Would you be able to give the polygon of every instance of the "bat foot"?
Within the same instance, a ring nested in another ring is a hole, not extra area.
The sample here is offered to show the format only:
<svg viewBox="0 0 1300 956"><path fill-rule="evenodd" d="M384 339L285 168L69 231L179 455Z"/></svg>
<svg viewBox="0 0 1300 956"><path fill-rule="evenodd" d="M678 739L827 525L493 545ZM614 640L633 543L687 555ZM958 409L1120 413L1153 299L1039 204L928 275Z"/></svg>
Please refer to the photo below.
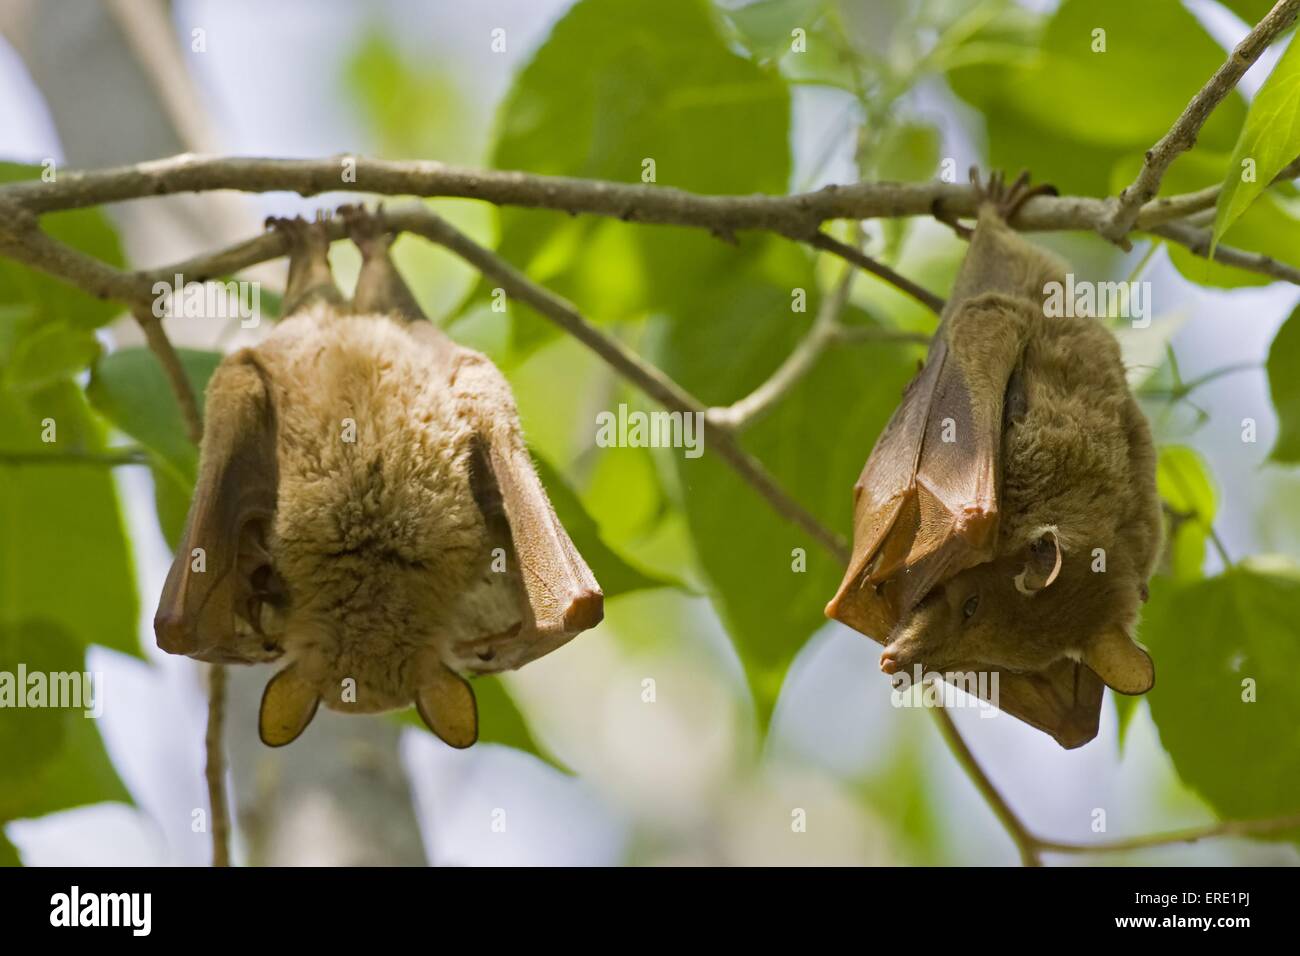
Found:
<svg viewBox="0 0 1300 956"><path fill-rule="evenodd" d="M344 223L349 237L366 258L386 255L395 238L395 234L388 230L383 214L382 206L372 211L359 204L351 204L339 207L338 214Z"/></svg>
<svg viewBox="0 0 1300 956"><path fill-rule="evenodd" d="M945 211L942 207L942 200L937 198L931 203L931 214L934 219L952 229L957 236L964 240L970 240L973 234L973 229L960 223L956 217Z"/></svg>
<svg viewBox="0 0 1300 956"><path fill-rule="evenodd" d="M973 166L970 171L971 182L977 193L981 204L990 203L994 206L999 216L1006 222L1010 222L1028 200L1039 195L1058 195L1056 188L1049 184L1028 185L1030 177L1028 170L1023 170L1011 184L1006 183L1003 172L996 170L991 172L987 181L981 181L977 167Z"/></svg>
<svg viewBox="0 0 1300 956"><path fill-rule="evenodd" d="M881 671L888 675L892 675L902 669L903 665L899 659L887 652L881 655L879 666Z"/></svg>
<svg viewBox="0 0 1300 956"><path fill-rule="evenodd" d="M289 241L292 253L318 254L327 252L331 241L330 232L331 217L328 212L322 211L317 213L314 220L309 221L300 216L288 217L267 217L264 224L266 229L284 235Z"/></svg>

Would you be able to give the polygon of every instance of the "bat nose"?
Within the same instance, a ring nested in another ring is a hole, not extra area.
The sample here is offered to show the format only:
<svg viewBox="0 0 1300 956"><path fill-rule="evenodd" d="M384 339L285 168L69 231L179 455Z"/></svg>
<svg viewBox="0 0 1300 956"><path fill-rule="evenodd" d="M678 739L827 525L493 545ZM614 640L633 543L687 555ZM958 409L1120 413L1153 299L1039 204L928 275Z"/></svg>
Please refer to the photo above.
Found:
<svg viewBox="0 0 1300 956"><path fill-rule="evenodd" d="M595 626L603 620L603 594L598 590L584 590L573 599L565 612L563 622L565 631L570 632L586 630Z"/></svg>

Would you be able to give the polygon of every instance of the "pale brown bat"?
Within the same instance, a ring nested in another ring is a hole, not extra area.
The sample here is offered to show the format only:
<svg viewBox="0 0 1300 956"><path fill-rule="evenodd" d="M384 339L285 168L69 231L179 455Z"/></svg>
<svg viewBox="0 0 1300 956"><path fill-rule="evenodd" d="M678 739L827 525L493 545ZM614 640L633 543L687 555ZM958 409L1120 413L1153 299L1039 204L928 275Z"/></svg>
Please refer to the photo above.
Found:
<svg viewBox="0 0 1300 956"><path fill-rule="evenodd" d="M855 489L854 553L848 572L826 612L886 645L880 665L889 674L920 664L927 670L998 670L1000 706L1073 748L1096 736L1103 682L1123 693L1143 693L1155 680L1150 658L1133 639L1138 610L1158 555L1162 519L1155 487L1155 455L1147 423L1128 390L1117 342L1095 318L1049 318L1042 307L1047 283L1065 280L1065 266L1006 225L1025 201L1045 188L1028 189L1024 175L1008 188L996 175L981 191L983 197L968 251L925 363L874 448Z"/></svg>
<svg viewBox="0 0 1300 956"><path fill-rule="evenodd" d="M320 702L335 710L368 713L415 705L429 727L451 746L467 747L477 738L477 711L466 676L519 667L601 621L604 601L595 579L561 526L531 464L508 383L486 356L458 346L426 319L387 255L392 238L375 215L350 206L343 215L364 260L353 299L346 302L329 272L326 222L275 220L293 245L283 318L263 343L225 357L208 384L199 476L182 543L154 617L158 645L165 650L215 662L288 661L267 684L259 718L260 737L272 747L289 743L308 726Z"/></svg>

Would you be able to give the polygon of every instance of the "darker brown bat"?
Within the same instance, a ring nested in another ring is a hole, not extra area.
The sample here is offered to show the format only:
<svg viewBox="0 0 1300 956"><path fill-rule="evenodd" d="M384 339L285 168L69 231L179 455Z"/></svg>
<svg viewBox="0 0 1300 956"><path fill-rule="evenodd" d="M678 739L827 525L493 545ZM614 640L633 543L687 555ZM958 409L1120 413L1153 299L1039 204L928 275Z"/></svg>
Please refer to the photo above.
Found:
<svg viewBox="0 0 1300 956"><path fill-rule="evenodd" d="M520 667L601 621L603 600L596 581L559 522L531 463L507 381L486 357L457 345L424 317L387 255L391 239L376 216L351 206L343 215L364 260L353 299L345 302L330 274L326 223L276 219L291 240L290 275L282 319L263 343L225 357L209 382L199 476L181 545L154 618L158 645L169 652L216 662L288 661L267 684L259 718L260 736L269 746L288 744L308 726L319 703L344 712L378 712L415 704L423 720L444 742L463 748L477 739L477 711L465 676Z"/></svg>
<svg viewBox="0 0 1300 956"><path fill-rule="evenodd" d="M1151 659L1133 639L1138 610L1157 559L1161 527L1151 433L1127 386L1117 343L1095 318L1049 318L1042 309L1047 282L1065 282L1064 264L1022 238L1006 224L1027 199L1049 187L1028 188L1026 174L1008 187L996 176L981 188L982 201L968 251L924 365L879 438L855 487L854 549L850 566L826 613L886 645L880 667L891 674L921 665L927 671L997 671L1000 708L1050 734L1065 748L1080 746L1096 735L1104 683L1125 694L1143 693L1155 680Z"/></svg>

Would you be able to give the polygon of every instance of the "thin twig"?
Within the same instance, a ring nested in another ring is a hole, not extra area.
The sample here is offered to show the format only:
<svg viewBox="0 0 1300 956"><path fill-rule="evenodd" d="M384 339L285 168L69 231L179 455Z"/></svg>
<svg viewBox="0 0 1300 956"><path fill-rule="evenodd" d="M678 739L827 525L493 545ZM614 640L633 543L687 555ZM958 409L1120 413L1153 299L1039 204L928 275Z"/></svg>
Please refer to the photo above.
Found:
<svg viewBox="0 0 1300 956"><path fill-rule="evenodd" d="M179 356L162 327L161 320L154 315L150 309L136 307L132 314L144 333L148 345L160 362L184 417L189 438L197 445L201 440L203 426L196 396L190 384Z"/></svg>
<svg viewBox="0 0 1300 956"><path fill-rule="evenodd" d="M1145 155L1145 161L1133 183L1125 189L1113 203L1113 210L1099 230L1103 236L1114 242L1121 242L1135 224L1143 205L1155 197L1165 173L1177 156L1193 148L1200 130L1216 106L1231 93L1241 78L1270 44L1295 20L1300 7L1300 0L1280 0L1269 13L1237 45L1227 59L1195 95L1167 133Z"/></svg>
<svg viewBox="0 0 1300 956"><path fill-rule="evenodd" d="M0 451L0 466L89 465L112 467L147 465L151 463L148 452L141 448L124 448L122 449L111 449L104 452L90 452L74 450L55 453L6 451Z"/></svg>
<svg viewBox="0 0 1300 956"><path fill-rule="evenodd" d="M1041 861L1038 852L1041 843L1021 821L986 774L957 729L950 715L943 706L932 708L933 714L947 743L994 813L1012 838L1019 852L1022 863L1026 866L1041 866Z"/></svg>
<svg viewBox="0 0 1300 956"><path fill-rule="evenodd" d="M1210 838L1229 836L1245 837L1278 833L1300 828L1300 812L1275 818L1240 821L1225 821L1214 824L1144 836L1093 843L1073 843L1036 839L1037 846L1044 851L1066 853L1098 853L1123 852L1186 843L1193 843Z"/></svg>
<svg viewBox="0 0 1300 956"><path fill-rule="evenodd" d="M1154 226L1213 210L1222 191L1222 183L1195 192L1166 197L1159 197L1144 206L1134 225L1137 230L1148 231ZM1300 175L1300 156L1281 170L1273 179L1270 185L1292 180Z"/></svg>
<svg viewBox="0 0 1300 956"><path fill-rule="evenodd" d="M206 759L205 772L211 815L213 857L212 867L226 867L230 866L229 851L230 823L225 788L225 767L223 734L227 671L224 665L215 664L208 667L209 706L205 742Z"/></svg>
<svg viewBox="0 0 1300 956"><path fill-rule="evenodd" d="M840 316L848 300L856 270L852 264L846 264L842 274L829 294L823 299L813 323L808 332L771 376L746 396L728 406L711 408L708 412L709 419L718 426L739 430L753 423L773 407L814 367L824 351L839 338Z"/></svg>
<svg viewBox="0 0 1300 956"><path fill-rule="evenodd" d="M942 312L945 303L942 298L930 292L886 265L868 256L855 246L840 241L826 233L820 232L807 242L815 248L834 254L893 285L929 308L937 314Z"/></svg>
<svg viewBox="0 0 1300 956"><path fill-rule="evenodd" d="M1230 247L1219 244L1213 250L1213 261L1300 285L1300 269L1277 260L1271 256ZM1182 222L1171 222L1151 229L1151 233L1175 242L1187 248L1195 255L1202 258L1209 258L1212 235L1211 229L1188 225Z"/></svg>

